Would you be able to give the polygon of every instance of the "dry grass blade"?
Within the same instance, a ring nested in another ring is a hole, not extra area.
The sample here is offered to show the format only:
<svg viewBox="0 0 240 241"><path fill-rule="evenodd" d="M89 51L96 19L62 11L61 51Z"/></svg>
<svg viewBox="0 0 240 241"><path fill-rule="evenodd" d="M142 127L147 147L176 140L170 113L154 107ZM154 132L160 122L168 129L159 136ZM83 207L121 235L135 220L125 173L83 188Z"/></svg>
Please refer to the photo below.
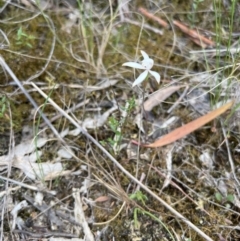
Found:
<svg viewBox="0 0 240 241"><path fill-rule="evenodd" d="M183 126L176 129L159 140L156 141L156 142L149 144L144 144L141 146L154 148L157 147L161 147L169 144L189 134L217 117L222 114L227 110L233 105L233 101L231 101L223 106L199 118Z"/></svg>

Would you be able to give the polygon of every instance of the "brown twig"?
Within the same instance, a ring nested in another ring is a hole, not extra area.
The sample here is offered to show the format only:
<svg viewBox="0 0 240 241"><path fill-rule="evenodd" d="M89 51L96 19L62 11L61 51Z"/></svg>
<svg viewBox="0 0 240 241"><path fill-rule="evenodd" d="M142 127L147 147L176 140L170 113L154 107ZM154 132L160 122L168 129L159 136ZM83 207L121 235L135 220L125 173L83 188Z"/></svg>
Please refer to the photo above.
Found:
<svg viewBox="0 0 240 241"><path fill-rule="evenodd" d="M197 44L203 48L206 48L207 46L211 46L211 47L215 46L215 43L211 40L207 38L200 34L199 33L198 31L193 30L189 28L185 25L176 20L173 20L173 24L178 27L181 31L190 36L193 41ZM167 28L169 27L169 24L163 20L161 18L154 15L141 6L139 9L139 12L150 19L151 19L159 23L162 27Z"/></svg>
<svg viewBox="0 0 240 241"><path fill-rule="evenodd" d="M151 13L149 12L144 8L140 7L139 10L143 15L157 22L162 26L165 28L168 28L169 27L168 23L161 19L162 18L157 17Z"/></svg>
<svg viewBox="0 0 240 241"><path fill-rule="evenodd" d="M203 43L209 46L214 46L215 44L214 42L207 38L199 34L197 31L190 29L185 25L176 20L175 21L174 19L173 24L176 26L183 32L187 34L192 38L195 40L197 40L197 42L195 41L193 42L198 43L198 41L201 46L202 44Z"/></svg>

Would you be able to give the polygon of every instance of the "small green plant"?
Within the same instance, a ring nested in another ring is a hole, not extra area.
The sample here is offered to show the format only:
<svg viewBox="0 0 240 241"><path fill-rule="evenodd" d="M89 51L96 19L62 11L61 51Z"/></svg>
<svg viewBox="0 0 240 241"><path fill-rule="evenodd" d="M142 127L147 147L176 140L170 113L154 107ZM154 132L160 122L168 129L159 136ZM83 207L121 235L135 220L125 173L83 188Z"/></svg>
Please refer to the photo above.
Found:
<svg viewBox="0 0 240 241"><path fill-rule="evenodd" d="M127 104L125 107L121 108L128 113L133 110L136 106L136 102L134 97L133 97L129 100L128 100Z"/></svg>
<svg viewBox="0 0 240 241"><path fill-rule="evenodd" d="M145 205L145 201L147 201L148 200L146 195L145 195L140 191L139 190L129 196L130 199L133 200L134 200L141 203L141 204ZM140 225L138 221L138 214L142 214L144 215L145 213L146 212L139 208L134 208L134 225L136 229L139 228Z"/></svg>
<svg viewBox="0 0 240 241"><path fill-rule="evenodd" d="M3 117L6 110L6 103L7 101L6 96L2 96L2 98L0 100L0 118Z"/></svg>
<svg viewBox="0 0 240 241"><path fill-rule="evenodd" d="M130 199L133 200L137 201L144 205L145 205L145 201L149 200L148 199L147 196L142 193L142 192L138 190L139 191L137 191L129 196Z"/></svg>
<svg viewBox="0 0 240 241"><path fill-rule="evenodd" d="M191 22L192 27L193 27L196 21L196 13L198 9L200 3L204 2L204 0L193 0L191 8L191 13L188 14L188 18Z"/></svg>
<svg viewBox="0 0 240 241"><path fill-rule="evenodd" d="M234 201L234 196L233 194L229 194L225 197L224 198L220 192L216 192L218 193L215 193L215 198L217 201L217 202L221 203L226 202L233 203Z"/></svg>
<svg viewBox="0 0 240 241"><path fill-rule="evenodd" d="M151 213L142 209L142 208L137 207L135 208L134 209L134 225L136 229L138 229L140 228L140 224L138 220L138 215L146 215L153 219L154 220L160 223L166 230L169 234L171 238L171 240L175 240L173 236L166 226L161 220ZM148 199L147 196L140 191L139 190L129 196L130 199L139 202L143 205L145 205L145 201L149 200Z"/></svg>
<svg viewBox="0 0 240 241"><path fill-rule="evenodd" d="M32 48L32 46L30 42L31 40L35 39L35 37L31 35L29 35L23 31L22 27L20 27L17 32L17 35L16 40L17 40L16 44L19 45L25 45L29 47L30 48Z"/></svg>
<svg viewBox="0 0 240 241"><path fill-rule="evenodd" d="M215 192L215 197L218 202L222 202L223 197L222 197L221 193L217 192L216 194Z"/></svg>
<svg viewBox="0 0 240 241"><path fill-rule="evenodd" d="M105 146L108 144L110 145L116 155L118 153L120 149L120 145L122 141L123 132L123 128L126 121L127 117L131 111L131 110L135 108L136 102L135 104L135 99L134 97L127 101L127 102L125 106L123 107L121 107L120 106L122 115L120 120L118 120L113 116L110 117L108 121L108 124L110 128L113 132L114 133L114 137L112 138L108 138L107 141L101 141L101 144Z"/></svg>
<svg viewBox="0 0 240 241"><path fill-rule="evenodd" d="M113 140L112 138L108 138L108 141L112 147L116 145L119 145L120 141L121 143L122 138L121 127L120 129L121 124L117 119L116 120L114 116L110 117L108 123L111 129L114 133L115 134Z"/></svg>

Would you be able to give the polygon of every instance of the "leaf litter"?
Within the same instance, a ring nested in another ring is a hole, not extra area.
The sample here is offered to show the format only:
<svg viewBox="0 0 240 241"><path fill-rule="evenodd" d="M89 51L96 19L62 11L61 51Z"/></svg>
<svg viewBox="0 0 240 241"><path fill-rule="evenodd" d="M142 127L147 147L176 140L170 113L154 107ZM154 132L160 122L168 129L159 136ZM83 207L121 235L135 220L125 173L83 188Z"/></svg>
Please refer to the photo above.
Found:
<svg viewBox="0 0 240 241"><path fill-rule="evenodd" d="M148 149L134 146L131 145L130 139L137 139L135 124L136 123L141 132L139 139L144 142L150 138L155 139L160 137L157 133L154 137L153 133L158 129L167 129L176 122L181 125L188 123L186 120L192 119L192 115L183 120L178 110L167 112L166 108L175 101L171 94L180 94L180 88L175 86L171 86L159 90L159 92L148 96L148 99L142 104L141 100L135 102L140 103L133 112L127 116L122 113L117 112L120 103L115 103L106 111L98 107L98 112L94 115L84 115L76 118L83 128L95 136L98 140L102 140L99 129L103 132L108 131L108 127L107 119L115 112L115 116L126 119L125 125L118 129L126 134L123 145L120 148L115 145L112 150L118 158L119 162L124 164L130 171L134 173L136 168L136 177L142 175L146 170L146 161L152 163L152 167L148 172L148 176L143 179L139 178L142 183L146 181L151 188L171 204L174 208L178 209L192 219L197 224L208 233L209 225L214 224L214 217L218 217L214 227L219 228L222 223L226 224L227 222L221 222L223 217L222 212L214 212L211 208L212 203L207 200L212 200L212 196L206 196L202 193L211 193L217 189L222 196L221 205L226 205L225 214L231 213L228 217L224 217L232 226L228 226L229 229L234 227L231 222L231 214L238 215L239 212L229 209L229 205L232 204L239 208L238 195L232 195L235 191L232 179L232 173L226 171L225 175L216 170L221 170L218 157L215 156L215 151L211 144L197 141L198 135L190 134L186 139L174 139L173 143L163 148ZM78 234L82 235L82 226L71 220L75 220L80 217L81 220L89 210L85 205L83 196L90 196L89 201L94 200L99 205L112 200L111 207L117 207L125 194L119 195L116 201L104 188L109 187L109 180L113 181L112 185L117 180L121 186L122 189L127 190L129 194L136 189L130 181L124 177L123 173L118 173L116 166L112 167L106 157L93 148L89 142L82 138L82 134L80 128L64 127L60 135L63 138L67 138L81 146L80 151L76 151L76 146L60 147L55 146L54 151L54 158L45 158L44 155L45 150L52 141L52 136L29 141L25 140L19 145L12 148L8 154L0 157L1 170L9 169L10 164L19 169L20 177L25 177L25 180L36 184L36 188L47 185L44 182L39 186L39 181L48 180L47 184L52 188L57 187L53 184L59 182L59 192L64 193L64 199L68 194L74 195L73 187L78 187L74 190L79 194L73 198L67 199L66 206L60 204L59 199L56 202L56 194L49 198L49 193L37 189L29 189L33 190L19 197L20 201L24 198L30 205L43 214L35 219L45 224L51 222L50 228L46 233L36 232L37 228L32 226L28 233L24 233L26 220L21 219L21 211L28 215L29 213L19 209L16 220L17 227L14 234L21 236L25 235L36 239L47 238L50 240L58 240L49 236L62 236L61 240L65 240L65 237L71 240L83 240L68 236L63 231L56 234L53 230L60 230L59 227L64 228L64 223L71 223L73 227L67 227L67 231L75 229ZM77 84L82 81L78 74L78 79L74 79L74 70L66 74L73 77L76 84L69 83L63 84L64 88L70 87L71 91L71 95L74 94L74 88L81 89L80 96L86 98L91 97L87 101L99 101L106 94L104 85L99 84L99 80L94 77L94 83L98 82L96 86L93 84L85 86L85 82L91 81L91 74L82 78L86 81L81 84ZM195 111L201 114L206 122L206 112L210 112L210 102L208 98L200 92L192 90L188 94L184 94L184 98L177 103L180 111L188 109L189 105L193 107ZM157 215L166 222L169 227L175 228L175 232L176 239L180 239L180 233L183 239L189 239L189 237L198 240L194 232L192 233L190 226L186 226L177 220L178 224L174 226L174 218L165 217L166 210L162 209L160 204L152 206ZM86 218L84 222L91 238L91 230L95 230L95 237L97 241L104 237L107 240L114 240L114 234L108 239L106 233L117 227L121 227L120 221L111 220L112 212L113 211L101 205L103 214L106 208L107 215L102 218L110 220L109 224L98 232L95 228L88 229L88 224L95 223ZM207 41L199 35L198 31L194 32L190 29L186 29L186 25L175 20L170 20L174 24L192 36L193 41L204 48L208 45L213 46L213 43ZM126 92L125 96L132 95L123 83L118 80L107 86L111 88L111 94L118 102L122 91ZM89 65L83 69L90 69L93 65L83 59L84 54L79 51L79 42L77 48L74 49L74 40L70 48L70 52L75 60L78 61L79 72L82 67L82 62ZM156 230L161 230L161 225L154 226L156 224L151 220L141 215L139 222L139 234L146 227L149 233L152 226ZM213 80L211 84L204 76L201 84L195 89L206 88L211 93L218 80L215 75L210 75L209 79ZM68 33L74 34L74 28L78 25L79 13L64 25L64 20L61 24ZM69 163L73 163L76 154L88 164L86 165L78 164L78 169L74 169L68 168ZM122 231L119 240L127 240L140 239L138 234L132 229L132 234L137 236L124 235ZM131 217L133 208L132 203L127 205L128 216L121 213L123 219ZM145 9L140 12L146 16L158 21L160 23L159 19L152 17L160 13L154 15ZM12 196L15 189L9 188L7 192L2 192L3 195ZM148 111L151 118L141 112L137 110L142 108ZM154 240L168 239L166 235L163 233ZM223 80L219 85L227 90L227 81ZM203 121L201 125L197 125L200 129L199 133L206 129L201 126L207 123ZM175 187L185 196L175 195ZM101 186L94 180L96 176L101 180ZM149 39L146 47L149 46L149 40L153 46L158 44ZM100 39L97 35L94 38L95 43L99 43ZM204 208L208 209L210 215L206 212L202 214ZM181 133L180 138L187 134L188 131ZM192 208L191 202L196 204L197 208ZM51 204L47 205L46 204L50 198L52 200ZM109 177L113 172L115 180ZM163 180L159 180L160 173L162 173ZM144 31L149 31L141 23ZM79 213L80 208L83 208L81 216ZM174 53L176 49L171 49L170 53ZM171 72L172 76L177 76L175 72ZM206 106L200 105L205 100ZM59 209L65 210L60 215ZM91 215L91 220L94 220L95 215ZM217 235L225 240L224 235ZM182 54L186 50L179 49ZM220 111L223 103L219 103ZM112 140L116 140L112 132ZM39 158L45 160L38 163ZM190 204L186 201L186 197L190 200ZM75 210L76 218L72 217ZM170 31L166 28L164 34ZM96 211L91 206L91 212ZM149 87L152 93L152 88L147 85L147 90ZM12 179L2 179L7 180L11 183ZM124 20L124 13L120 16ZM156 172L159 176L155 180ZM65 182L64 186L60 186L62 182ZM206 187L205 191L199 187ZM133 80L124 82L133 83ZM65 72L63 67L60 72ZM114 64L111 57L111 65ZM59 78L59 84L63 80ZM167 118L161 119L162 115ZM214 145L220 143L215 141ZM127 230L125 225L123 231ZM158 56L157 49L155 55ZM198 76L200 80L203 76ZM215 133L219 137L220 133ZM137 186L141 191L141 186ZM135 114L137 117L134 122ZM188 188L187 183L192 189ZM88 11L86 15L90 16ZM104 74L107 74L104 68ZM204 87L201 85L207 83ZM127 145L127 151L124 150ZM170 27L167 23L166 27ZM133 223L130 227L134 227ZM226 165L227 161L222 166ZM236 174L238 169L237 165Z"/></svg>

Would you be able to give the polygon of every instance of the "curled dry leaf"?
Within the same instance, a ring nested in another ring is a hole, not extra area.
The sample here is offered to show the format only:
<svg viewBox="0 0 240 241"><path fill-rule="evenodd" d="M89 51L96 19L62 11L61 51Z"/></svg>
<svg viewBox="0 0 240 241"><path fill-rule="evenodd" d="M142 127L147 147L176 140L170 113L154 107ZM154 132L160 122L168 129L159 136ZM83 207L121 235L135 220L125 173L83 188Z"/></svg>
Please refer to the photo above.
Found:
<svg viewBox="0 0 240 241"><path fill-rule="evenodd" d="M41 206L42 205L44 196L42 192L38 192L35 194L34 201L36 205L40 205Z"/></svg>
<svg viewBox="0 0 240 241"><path fill-rule="evenodd" d="M52 176L50 177L53 179L59 176L63 171L63 167L61 163L60 162L54 163L49 162L37 163L31 163L24 157L20 158L16 158L13 163L13 166L18 168L22 170L26 176L34 180L37 178L39 178L42 180L52 180L48 177Z"/></svg>
<svg viewBox="0 0 240 241"><path fill-rule="evenodd" d="M210 151L211 150L207 149L206 150L205 149L199 157L199 159L204 167L207 167L208 170L213 170L214 166L213 165L213 159L211 155L210 156Z"/></svg>
<svg viewBox="0 0 240 241"><path fill-rule="evenodd" d="M168 187L171 182L172 178L172 160L174 145L169 145L166 149L165 147L164 154L166 162L167 170L166 178L165 179L161 190L166 189L164 188Z"/></svg>
<svg viewBox="0 0 240 241"><path fill-rule="evenodd" d="M14 157L12 163L13 166L22 170L27 177L34 180L39 177L42 180L51 180L63 174L64 172L63 166L61 162L55 162L53 163L49 161L48 162L36 163L36 161L42 156L42 151L36 149L43 147L47 143L48 139L46 138L38 138L36 141L30 140L25 141L14 147L12 151L8 155L0 156L0 165L3 169L7 167L8 163L8 157L13 155ZM59 160L61 160L61 156L59 156Z"/></svg>
<svg viewBox="0 0 240 241"><path fill-rule="evenodd" d="M21 143L14 148L14 154L17 156L23 156L27 154L31 153L37 149L35 148L40 148L44 146L47 142L47 139L45 138L38 138L37 141L29 140Z"/></svg>
<svg viewBox="0 0 240 241"><path fill-rule="evenodd" d="M72 158L74 154L70 149L68 150L65 149L67 148L62 148L57 151L59 157L62 158L68 159Z"/></svg>
<svg viewBox="0 0 240 241"><path fill-rule="evenodd" d="M85 235L85 240L89 241L93 241L95 240L91 230L89 227L88 223L85 217L85 212L84 214L83 206L80 194L80 189L77 189L73 188L73 192L72 194L75 202L74 203L74 212L75 220L79 223L81 223L82 227L75 226L76 232L80 234L83 231Z"/></svg>
<svg viewBox="0 0 240 241"><path fill-rule="evenodd" d="M109 200L109 197L107 196L101 196L97 198L93 201L96 202L104 202Z"/></svg>
<svg viewBox="0 0 240 241"><path fill-rule="evenodd" d="M12 223L12 230L16 229L15 228L18 215L18 212L22 209L27 207L28 205L27 201L25 200L22 201L16 205L14 205L16 206L12 209L11 214L13 218Z"/></svg>
<svg viewBox="0 0 240 241"><path fill-rule="evenodd" d="M186 86L182 85L180 86L172 86L162 89L159 90L155 92L151 95L149 96L148 100L144 102L143 107L144 105L144 110L149 112L150 111L157 105L166 99L170 96L175 92L179 90L181 88Z"/></svg>
<svg viewBox="0 0 240 241"><path fill-rule="evenodd" d="M82 126L85 129L95 129L103 126L104 124L107 120L111 113L118 109L118 107L114 102L114 106L105 112L101 115L100 114L95 116L93 117L95 118L87 118L83 121Z"/></svg>
<svg viewBox="0 0 240 241"><path fill-rule="evenodd" d="M152 148L164 146L169 144L175 141L180 139L201 127L225 112L227 110L233 105L233 101L230 102L215 110L214 110L207 114L183 126L176 129L153 143L149 144L142 144L142 146L146 147L150 147Z"/></svg>

